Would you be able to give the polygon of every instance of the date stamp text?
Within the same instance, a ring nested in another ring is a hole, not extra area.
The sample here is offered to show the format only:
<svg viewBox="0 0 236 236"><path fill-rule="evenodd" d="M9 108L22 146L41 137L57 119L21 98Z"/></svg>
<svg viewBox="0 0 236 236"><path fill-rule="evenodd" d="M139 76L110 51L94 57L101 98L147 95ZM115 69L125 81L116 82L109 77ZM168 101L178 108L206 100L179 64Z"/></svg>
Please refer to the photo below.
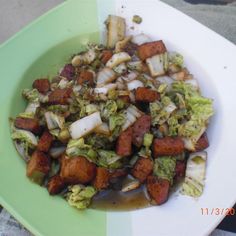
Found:
<svg viewBox="0 0 236 236"><path fill-rule="evenodd" d="M230 216L235 215L235 213L236 213L234 208L201 208L201 214L205 216L210 216L211 214L211 216L215 215L215 216L219 215Z"/></svg>

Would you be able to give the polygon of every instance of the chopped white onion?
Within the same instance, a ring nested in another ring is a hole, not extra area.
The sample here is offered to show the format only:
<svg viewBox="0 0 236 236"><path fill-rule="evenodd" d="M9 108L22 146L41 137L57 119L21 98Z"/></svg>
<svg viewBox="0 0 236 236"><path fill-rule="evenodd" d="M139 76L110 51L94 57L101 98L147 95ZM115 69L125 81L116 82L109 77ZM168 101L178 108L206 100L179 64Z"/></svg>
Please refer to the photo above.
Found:
<svg viewBox="0 0 236 236"><path fill-rule="evenodd" d="M115 73L112 69L106 67L104 68L100 71L98 72L97 77L97 87L100 87L108 83L112 82L116 78Z"/></svg>
<svg viewBox="0 0 236 236"><path fill-rule="evenodd" d="M28 162L30 160L30 156L29 156L27 148L27 144L24 142L16 142L15 140L14 144L16 149L19 154L23 159L24 161Z"/></svg>
<svg viewBox="0 0 236 236"><path fill-rule="evenodd" d="M148 80L153 81L153 78L147 74L145 73L142 74L145 79Z"/></svg>
<svg viewBox="0 0 236 236"><path fill-rule="evenodd" d="M107 21L106 19L107 31L107 47L112 48L113 48L118 41L123 40L125 36L125 32L126 26L125 19L121 17L113 15L109 15Z"/></svg>
<svg viewBox="0 0 236 236"><path fill-rule="evenodd" d="M117 53L123 51L128 42L132 39L132 36L128 36L126 37L122 40L117 42L115 46L115 53Z"/></svg>
<svg viewBox="0 0 236 236"><path fill-rule="evenodd" d="M17 140L22 141L27 143L32 147L34 147L38 145L38 140L36 136L31 132L27 130L17 129L15 127L15 129L12 134L12 138L13 140Z"/></svg>
<svg viewBox="0 0 236 236"><path fill-rule="evenodd" d="M202 135L206 130L206 127L202 127L199 133L194 136L195 137L187 138L183 138L185 148L190 151L195 151L195 145Z"/></svg>
<svg viewBox="0 0 236 236"><path fill-rule="evenodd" d="M131 61L127 63L128 68L132 70L136 70L140 72L143 71L143 66L144 68L143 62L139 60L135 61Z"/></svg>
<svg viewBox="0 0 236 236"><path fill-rule="evenodd" d="M119 77L116 81L118 91L119 90L127 89L126 88L126 84L125 84L123 79L121 78L123 77Z"/></svg>
<svg viewBox="0 0 236 236"><path fill-rule="evenodd" d="M88 51L82 54L74 56L71 62L73 66L78 66L82 64L88 64L92 63L95 59L96 58L96 54L94 49L89 49Z"/></svg>
<svg viewBox="0 0 236 236"><path fill-rule="evenodd" d="M58 87L61 89L63 89L67 87L68 83L69 82L67 78L62 78L58 84Z"/></svg>
<svg viewBox="0 0 236 236"><path fill-rule="evenodd" d="M173 102L170 102L164 109L167 113L171 114L177 107L176 106Z"/></svg>
<svg viewBox="0 0 236 236"><path fill-rule="evenodd" d="M150 37L142 33L134 36L133 37L131 41L133 43L139 45L141 45L145 43L151 42L152 40Z"/></svg>
<svg viewBox="0 0 236 236"><path fill-rule="evenodd" d="M74 85L73 88L73 92L76 94L78 94L82 88L82 86L80 85Z"/></svg>
<svg viewBox="0 0 236 236"><path fill-rule="evenodd" d="M128 112L126 117L127 119L130 123L134 123L136 121L136 117L131 113Z"/></svg>
<svg viewBox="0 0 236 236"><path fill-rule="evenodd" d="M134 80L132 81L127 84L128 88L129 91L130 89L130 91L138 88L139 87L144 87L144 84L139 80Z"/></svg>
<svg viewBox="0 0 236 236"><path fill-rule="evenodd" d="M100 116L100 112L96 112L92 114L74 122L70 125L69 130L70 133L72 138L75 139L76 139L80 138L94 130L96 127L102 124L102 121Z"/></svg>
<svg viewBox="0 0 236 236"><path fill-rule="evenodd" d="M150 58L147 58L146 61L148 67L152 76L154 77L162 75L166 74L165 73L164 65L163 60L163 56L162 54L160 55L156 55Z"/></svg>
<svg viewBox="0 0 236 236"><path fill-rule="evenodd" d="M204 186L204 181L205 177L206 167L207 153L204 151L201 152L193 153L189 156L186 167L186 173L184 183L183 183L181 192L184 194L194 197L198 197L202 194Z"/></svg>
<svg viewBox="0 0 236 236"><path fill-rule="evenodd" d="M94 91L94 93L99 94L107 94L108 92L108 88L104 87L98 87L100 88L95 88Z"/></svg>
<svg viewBox="0 0 236 236"><path fill-rule="evenodd" d="M195 79L188 79L190 80L185 80L185 83L192 85L192 87L194 87L197 91L199 89L199 85L197 80Z"/></svg>
<svg viewBox="0 0 236 236"><path fill-rule="evenodd" d="M118 96L129 96L130 95L130 91L124 90L118 90Z"/></svg>
<svg viewBox="0 0 236 236"><path fill-rule="evenodd" d="M46 121L48 129L51 130L59 128L62 129L64 125L65 121L65 118L54 113L50 111L49 111L44 114Z"/></svg>
<svg viewBox="0 0 236 236"><path fill-rule="evenodd" d="M96 132L94 133L103 134L109 136L110 134L110 132L109 127L107 123L103 122L102 124L96 127L94 131Z"/></svg>
<svg viewBox="0 0 236 236"><path fill-rule="evenodd" d="M134 92L131 91L129 95L130 101L133 103L135 103L135 96Z"/></svg>
<svg viewBox="0 0 236 236"><path fill-rule="evenodd" d="M113 54L113 55L108 61L106 64L106 67L112 68L124 62L130 61L131 59L131 58L128 53L124 52L120 52L120 53Z"/></svg>
<svg viewBox="0 0 236 236"><path fill-rule="evenodd" d="M51 157L55 158L59 157L65 152L66 148L65 146L60 146L62 147L54 147L50 148L49 153Z"/></svg>
<svg viewBox="0 0 236 236"><path fill-rule="evenodd" d="M125 73L127 71L127 67L126 67L125 63L122 63L117 66L112 69L116 72L116 73L121 74Z"/></svg>
<svg viewBox="0 0 236 236"><path fill-rule="evenodd" d="M123 181L122 186L121 192L122 190L122 192L126 192L136 189L140 186L140 182L132 176L130 175L128 175Z"/></svg>
<svg viewBox="0 0 236 236"><path fill-rule="evenodd" d="M103 94L107 94L109 90L116 89L117 88L117 84L113 83L109 84L104 85L106 86L96 88L95 87L94 92L98 94L102 93Z"/></svg>
<svg viewBox="0 0 236 236"><path fill-rule="evenodd" d="M137 73L132 71L133 72L131 72L126 75L122 77L124 81L129 82L130 82L137 78L138 74Z"/></svg>
<svg viewBox="0 0 236 236"><path fill-rule="evenodd" d="M39 102L42 103L47 103L49 100L49 94L43 94L39 93Z"/></svg>
<svg viewBox="0 0 236 236"><path fill-rule="evenodd" d="M130 105L127 109L125 113L125 119L126 117L124 125L122 127L123 132L125 130L130 126L134 124L133 123L137 120L137 118L141 117L141 116L143 113L137 109L134 105Z"/></svg>
<svg viewBox="0 0 236 236"><path fill-rule="evenodd" d="M161 83L162 84L167 84L168 85L167 90L168 91L170 91L172 87L172 84L174 81L171 77L167 76L159 76L161 77L157 77L156 80L157 81Z"/></svg>
<svg viewBox="0 0 236 236"><path fill-rule="evenodd" d="M190 178L194 179L198 181L202 184L204 183L205 173L205 166L207 157L207 153L204 151L201 152L191 153L187 162L186 171L186 176Z"/></svg>
<svg viewBox="0 0 236 236"><path fill-rule="evenodd" d="M157 77L156 80L158 80L160 83L171 84L175 81L171 78L172 77L167 76L159 76L161 77Z"/></svg>
<svg viewBox="0 0 236 236"><path fill-rule="evenodd" d="M34 114L36 113L38 107L40 107L40 106L39 102L31 102L30 104L29 102L25 110L25 113L29 113Z"/></svg>

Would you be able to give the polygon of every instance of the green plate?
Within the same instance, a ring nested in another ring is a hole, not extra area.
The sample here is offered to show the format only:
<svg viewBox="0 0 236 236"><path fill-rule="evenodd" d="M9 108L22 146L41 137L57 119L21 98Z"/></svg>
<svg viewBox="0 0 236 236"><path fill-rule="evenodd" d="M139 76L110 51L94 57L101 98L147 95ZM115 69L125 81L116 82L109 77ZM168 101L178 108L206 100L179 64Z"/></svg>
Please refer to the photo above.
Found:
<svg viewBox="0 0 236 236"><path fill-rule="evenodd" d="M8 119L14 116L25 108L25 104L21 96L21 89L30 87L34 78L53 75L68 60L70 55L78 51L88 42L99 42L99 34L97 14L97 4L95 0L83 1L72 0L64 3L46 14L24 29L0 47L0 57L1 73L0 86L1 90L0 97L1 112L0 117L0 141L1 145L0 152L0 203L35 235L102 235L106 235L106 213L101 211L89 210L81 212L71 207L62 199L58 197L50 197L46 190L28 181L25 175L25 164L20 158L14 148L10 138L10 133Z"/></svg>

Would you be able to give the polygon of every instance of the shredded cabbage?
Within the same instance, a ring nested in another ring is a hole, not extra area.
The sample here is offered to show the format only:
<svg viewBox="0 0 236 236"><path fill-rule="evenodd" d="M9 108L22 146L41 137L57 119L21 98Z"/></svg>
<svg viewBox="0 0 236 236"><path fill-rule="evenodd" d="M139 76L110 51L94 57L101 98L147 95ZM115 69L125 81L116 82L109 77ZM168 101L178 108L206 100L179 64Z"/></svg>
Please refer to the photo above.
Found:
<svg viewBox="0 0 236 236"><path fill-rule="evenodd" d="M127 65L128 69L133 70L135 70L139 72L142 72L143 70L144 65L143 65L142 61L131 61L127 63Z"/></svg>
<svg viewBox="0 0 236 236"><path fill-rule="evenodd" d="M193 144L194 145L200 137L201 135L205 130L208 123L209 118L213 115L214 111L213 110L213 101L200 95L200 94L191 84L187 84L181 81L182 82L175 82L172 86L174 91L180 94L185 97L184 98L189 119L184 123L180 125L178 131L178 135L190 139Z"/></svg>
<svg viewBox="0 0 236 236"><path fill-rule="evenodd" d="M51 105L47 107L47 110L53 112L57 114L63 113L67 111L68 111L69 108L68 105Z"/></svg>
<svg viewBox="0 0 236 236"><path fill-rule="evenodd" d="M87 144L92 146L93 147L97 150L98 149L113 149L114 147L113 143L111 143L110 139L106 136L96 134L92 134L86 137L86 142Z"/></svg>
<svg viewBox="0 0 236 236"><path fill-rule="evenodd" d="M115 100L117 99L118 95L118 91L114 89L112 89L108 91L108 99Z"/></svg>
<svg viewBox="0 0 236 236"><path fill-rule="evenodd" d="M117 105L115 101L113 100L108 100L105 104L101 104L101 117L106 120L108 120L110 116L115 114L117 111Z"/></svg>
<svg viewBox="0 0 236 236"><path fill-rule="evenodd" d="M186 174L184 182L182 186L181 193L187 195L194 197L198 197L202 194L204 186L205 173L206 169L206 165L207 153L203 151L203 152L192 153L189 158L187 162L186 170Z"/></svg>
<svg viewBox="0 0 236 236"><path fill-rule="evenodd" d="M56 114L50 111L49 111L44 114L46 120L47 126L49 130L60 129L62 129L64 127L65 119L64 117Z"/></svg>
<svg viewBox="0 0 236 236"><path fill-rule="evenodd" d="M115 115L111 115L109 118L109 128L112 132L113 131L118 128L118 129L122 129L121 128L125 121L125 117L123 113L119 113Z"/></svg>
<svg viewBox="0 0 236 236"><path fill-rule="evenodd" d="M95 188L91 186L86 186L86 187L82 185L74 185L69 187L69 190L67 194L67 200L70 206L76 207L76 208L80 209L84 209L88 207L90 205L92 198L96 193L97 192Z"/></svg>
<svg viewBox="0 0 236 236"><path fill-rule="evenodd" d="M157 125L157 124L161 125L166 122L169 118L172 112L177 108L170 98L166 96L165 96L161 99L160 103L159 101L152 103L149 104L150 111L153 125Z"/></svg>
<svg viewBox="0 0 236 236"><path fill-rule="evenodd" d="M30 102L39 102L39 93L37 89L24 89L22 92L22 96Z"/></svg>
<svg viewBox="0 0 236 236"><path fill-rule="evenodd" d="M18 116L20 117L27 118L34 118L36 114L37 110L40 106L40 104L37 100L37 102L29 102L24 112L19 114Z"/></svg>
<svg viewBox="0 0 236 236"><path fill-rule="evenodd" d="M87 52L74 56L71 62L73 66L78 66L84 64L88 64L88 65L92 63L95 60L96 56L95 50L91 48Z"/></svg>
<svg viewBox="0 0 236 236"><path fill-rule="evenodd" d="M176 116L172 116L167 120L168 128L169 128L168 131L168 135L171 136L177 136L178 134L178 130L180 126L180 125Z"/></svg>
<svg viewBox="0 0 236 236"><path fill-rule="evenodd" d="M95 150L93 149L91 145L85 144L85 142L83 138L81 138L77 140L71 139L67 145L66 152L66 153L69 157L78 156L82 156L86 157L89 161L96 163L97 159L97 154Z"/></svg>
<svg viewBox="0 0 236 236"><path fill-rule="evenodd" d="M145 133L143 141L143 146L145 147L141 148L141 149L138 154L143 157L149 158L151 157L151 153L152 153L150 148L152 144L153 138L154 137L153 134L149 133Z"/></svg>
<svg viewBox="0 0 236 236"><path fill-rule="evenodd" d="M30 156L28 150L29 152L29 147L28 143L27 143L23 141L24 142L15 141L14 144L17 151L25 162L28 162L30 160Z"/></svg>
<svg viewBox="0 0 236 236"><path fill-rule="evenodd" d="M89 115L95 112L99 111L99 107L97 105L93 104L88 104L87 106L86 104L85 110L87 114L88 115Z"/></svg>
<svg viewBox="0 0 236 236"><path fill-rule="evenodd" d="M168 68L168 62L167 53L165 53L163 54L155 55L150 58L147 58L146 61L148 67L152 76L154 77L164 75L166 71Z"/></svg>
<svg viewBox="0 0 236 236"><path fill-rule="evenodd" d="M16 140L27 143L30 147L34 148L38 144L38 140L36 136L31 132L26 130L16 129L14 129L11 135L11 138L14 140Z"/></svg>
<svg viewBox="0 0 236 236"><path fill-rule="evenodd" d="M173 184L173 180L175 173L176 160L174 157L166 156L162 156L164 157L159 157L155 159L154 163L154 167L153 172L156 176L163 179L167 179L171 184Z"/></svg>
<svg viewBox="0 0 236 236"><path fill-rule="evenodd" d="M169 52L168 55L168 60L170 64L174 64L178 66L182 67L184 63L184 59L182 55L176 52Z"/></svg>
<svg viewBox="0 0 236 236"><path fill-rule="evenodd" d="M149 133L145 133L144 138L143 144L144 146L149 148L151 146L153 139L153 134Z"/></svg>
<svg viewBox="0 0 236 236"><path fill-rule="evenodd" d="M114 169L119 168L122 166L122 162L121 164L120 159L122 159L122 157L118 155L113 151L103 150L98 150L98 154L99 156L98 161L98 165L106 168L110 168Z"/></svg>

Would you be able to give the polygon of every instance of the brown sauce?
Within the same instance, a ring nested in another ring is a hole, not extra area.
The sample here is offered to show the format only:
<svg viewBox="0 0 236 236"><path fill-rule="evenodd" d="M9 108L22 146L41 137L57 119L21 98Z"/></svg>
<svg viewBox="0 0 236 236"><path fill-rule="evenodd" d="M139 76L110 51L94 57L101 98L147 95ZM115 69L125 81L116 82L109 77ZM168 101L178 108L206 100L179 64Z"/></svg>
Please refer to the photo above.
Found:
<svg viewBox="0 0 236 236"><path fill-rule="evenodd" d="M94 197L91 206L91 208L95 209L113 211L128 211L145 208L152 206L150 203L150 201L145 193L144 188L145 187L139 187L141 188L124 193L120 191L110 190L104 190ZM170 190L169 196L177 192L181 188L184 178L177 180L174 185Z"/></svg>
<svg viewBox="0 0 236 236"><path fill-rule="evenodd" d="M125 193L121 192L122 191L108 190L99 193L96 197L94 197L91 207L92 208L103 210L120 211L126 210L124 211L139 209L144 208L150 206L149 200L147 198L144 192L143 188L138 188L140 189L130 191Z"/></svg>

